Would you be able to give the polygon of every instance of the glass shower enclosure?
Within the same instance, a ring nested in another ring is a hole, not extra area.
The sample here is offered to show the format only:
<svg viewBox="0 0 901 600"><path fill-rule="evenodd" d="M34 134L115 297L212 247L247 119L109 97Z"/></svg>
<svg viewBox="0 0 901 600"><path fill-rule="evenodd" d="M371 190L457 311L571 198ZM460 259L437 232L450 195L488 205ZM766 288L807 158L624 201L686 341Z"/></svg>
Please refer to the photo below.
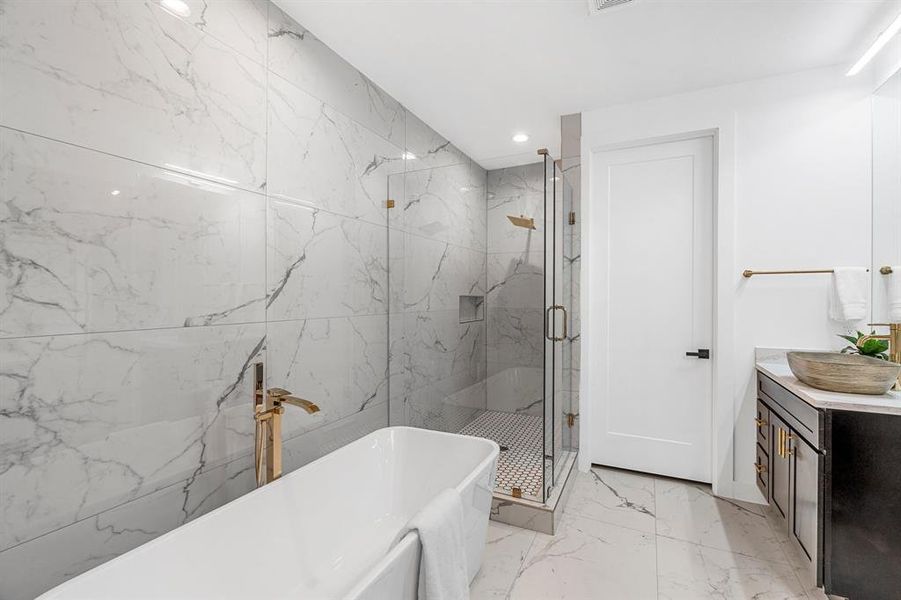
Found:
<svg viewBox="0 0 901 600"><path fill-rule="evenodd" d="M558 162L542 149L535 163L486 172L474 163L414 166L390 177L387 206L389 227L389 423L488 437L501 445L496 494L545 503L574 455L572 392L573 364L573 256L577 254L571 229L575 221L572 188Z"/></svg>

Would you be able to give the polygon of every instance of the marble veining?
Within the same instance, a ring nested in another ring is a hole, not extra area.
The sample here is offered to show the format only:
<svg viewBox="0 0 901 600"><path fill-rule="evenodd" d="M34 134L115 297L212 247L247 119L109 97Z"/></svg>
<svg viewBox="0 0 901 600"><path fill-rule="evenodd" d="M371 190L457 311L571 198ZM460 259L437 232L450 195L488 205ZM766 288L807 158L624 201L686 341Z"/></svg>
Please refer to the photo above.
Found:
<svg viewBox="0 0 901 600"><path fill-rule="evenodd" d="M406 384L411 391L440 382L458 374L465 374L469 377L466 386L485 378L484 362L485 358L485 328L482 322L460 324L457 311L446 311L411 312L403 314L403 329L402 356L405 363L408 380ZM397 390L398 381L392 381L392 389Z"/></svg>
<svg viewBox="0 0 901 600"><path fill-rule="evenodd" d="M360 220L349 219L303 205L274 198L270 203L269 245L267 266L270 281L267 316L270 321L294 319L381 314L387 313L387 242L385 229Z"/></svg>
<svg viewBox="0 0 901 600"><path fill-rule="evenodd" d="M371 223L386 225L385 202L389 176L404 170L403 151L400 147L374 133L281 77L271 76L269 84L269 156L268 187L271 195L295 201L353 218L363 219ZM320 156L328 160L310 160Z"/></svg>
<svg viewBox="0 0 901 600"><path fill-rule="evenodd" d="M411 112L407 110L405 124L405 148L408 153L406 166L408 171L414 171L458 164L469 164L470 160L464 153Z"/></svg>
<svg viewBox="0 0 901 600"><path fill-rule="evenodd" d="M290 471L387 423L389 402L407 421L455 431L486 407L486 323L459 324L458 295L486 293L486 173L459 150L267 0L184 0L191 13L179 16L150 1L62 0L53 3L5 0L0 18L0 345L0 598L28 598L244 494L253 487L250 371L254 362L266 359L266 385L287 388L322 407L314 416L293 409L285 412L285 468ZM387 197L412 202L404 213L385 210ZM402 277L389 282L389 264Z"/></svg>
<svg viewBox="0 0 901 600"><path fill-rule="evenodd" d="M260 360L266 330L264 324L14 339L0 342L0 489L3 549L184 479L190 483L200 472L249 451L252 446L253 423L247 418L245 401L252 391L246 375L253 361Z"/></svg>
<svg viewBox="0 0 901 600"><path fill-rule="evenodd" d="M258 268L265 259L265 199L260 195L7 129L0 129L0 221L4 234L0 239L2 295L0 299L0 337L142 329L262 321L265 317L265 273Z"/></svg>
<svg viewBox="0 0 901 600"><path fill-rule="evenodd" d="M564 517L559 530L555 536L538 533L523 563L521 572L510 589L510 596L518 598L590 598L600 589L614 598L650 598L656 596L656 586L654 566L655 540L653 536L628 529L576 516ZM582 566L589 562L593 568L588 570Z"/></svg>
<svg viewBox="0 0 901 600"><path fill-rule="evenodd" d="M656 533L655 497L654 482L653 478L623 471L599 468L592 468L586 476L578 476L566 507L566 512L649 533Z"/></svg>
<svg viewBox="0 0 901 600"><path fill-rule="evenodd" d="M266 60L268 39L268 2L264 0L184 0L189 10L189 14L185 16L169 13L189 23L258 63L265 64Z"/></svg>
<svg viewBox="0 0 901 600"><path fill-rule="evenodd" d="M490 363L500 365L542 367L544 363L544 312L540 307L530 308L505 308L488 306L488 359Z"/></svg>
<svg viewBox="0 0 901 600"><path fill-rule="evenodd" d="M0 562L0 578L4 598L32 598L48 588L117 556L221 505L255 488L252 458L246 455L229 463L200 473L190 484L180 482L80 521L74 524L5 551ZM387 424L387 416L382 406L377 406L285 442L283 458L286 470L298 468Z"/></svg>
<svg viewBox="0 0 901 600"><path fill-rule="evenodd" d="M541 297L543 302L545 280L544 275L544 252L530 252L528 253L492 253L488 255L488 278L490 282L487 294L489 304L494 307L515 308L536 308L535 299Z"/></svg>
<svg viewBox="0 0 901 600"><path fill-rule="evenodd" d="M226 184L254 190L265 190L266 69L150 2L92 0L83 2L5 2L3 15L4 25L0 34L0 77L5 83L0 90L0 124ZM128 127L109 125L140 123L139 136Z"/></svg>
<svg viewBox="0 0 901 600"><path fill-rule="evenodd" d="M658 480L656 484L656 500L657 534L705 546L763 559L775 557L784 560L777 537L766 524L766 520L761 506L715 498L706 486Z"/></svg>
<svg viewBox="0 0 901 600"><path fill-rule="evenodd" d="M488 204L487 209L487 301L488 371L492 381L507 383L489 396L489 409L522 412L540 411L545 394L543 378L508 378L501 374L527 373L534 369L544 369L544 316L545 294L545 250L544 163L535 164L489 171L486 178ZM531 230L512 226L507 215L532 217L537 229ZM512 389L519 400L511 406ZM556 418L557 427L562 426Z"/></svg>
<svg viewBox="0 0 901 600"><path fill-rule="evenodd" d="M474 174L469 162L461 164L439 167L405 173L404 177L403 200L397 199L399 206L388 213L391 227L424 237L451 243L484 252L486 245L486 235L485 188L479 181L481 177L478 171Z"/></svg>
<svg viewBox="0 0 901 600"><path fill-rule="evenodd" d="M311 33L275 6L270 4L269 15L269 70L290 81L390 141L402 144L404 137L404 125L406 112L403 106L363 74L348 63Z"/></svg>
<svg viewBox="0 0 901 600"><path fill-rule="evenodd" d="M485 295L485 274L484 253L464 247L407 234L404 237L404 261L401 269L392 271L392 280L398 282L395 287L403 293L400 299L404 311L438 311L458 309L460 295Z"/></svg>
<svg viewBox="0 0 901 600"><path fill-rule="evenodd" d="M784 600L800 600L808 598L805 590L789 565L756 560L743 555L710 548L660 536L657 541L658 551L658 599L731 598L776 598Z"/></svg>
<svg viewBox="0 0 901 600"><path fill-rule="evenodd" d="M680 600L722 599L825 600L822 590L806 582L778 544L774 547L769 539L779 537L760 507L736 503L713 497L708 486L595 466L587 473L572 473L576 480L555 537L494 522L490 522L486 552L481 571L470 588L472 600L584 600L597 597ZM681 524L678 533L669 526L676 513ZM711 546L713 529L725 534ZM751 535L740 533L752 522L754 531Z"/></svg>
<svg viewBox="0 0 901 600"><path fill-rule="evenodd" d="M387 399L387 343L385 314L371 316L283 321L270 328L267 339L268 375L269 381L317 404L321 410L313 415L288 407L283 418L283 438L288 439L378 405L384 405Z"/></svg>
<svg viewBox="0 0 901 600"><path fill-rule="evenodd" d="M396 202L395 208L389 210L390 390L392 418L409 425L456 432L478 415L486 407L486 321L461 322L458 298L462 295L484 296L487 285L485 255L485 172L415 117L408 114L407 172L389 177L389 194Z"/></svg>

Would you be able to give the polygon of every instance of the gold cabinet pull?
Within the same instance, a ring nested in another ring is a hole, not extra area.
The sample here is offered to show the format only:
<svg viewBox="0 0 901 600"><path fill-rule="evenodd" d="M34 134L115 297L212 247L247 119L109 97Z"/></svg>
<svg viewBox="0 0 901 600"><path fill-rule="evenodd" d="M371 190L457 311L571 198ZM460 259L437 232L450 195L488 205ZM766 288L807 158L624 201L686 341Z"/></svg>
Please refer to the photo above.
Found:
<svg viewBox="0 0 901 600"><path fill-rule="evenodd" d="M766 470L766 466L758 462L755 462L754 465L755 469L758 474L763 474Z"/></svg>
<svg viewBox="0 0 901 600"><path fill-rule="evenodd" d="M762 428L766 426L767 425L767 421L763 419L757 418L755 418L755 422L758 428Z"/></svg>
<svg viewBox="0 0 901 600"><path fill-rule="evenodd" d="M786 432L785 439L785 456L786 458L794 454L794 450L792 442L795 436L791 432Z"/></svg>
<svg viewBox="0 0 901 600"><path fill-rule="evenodd" d="M784 437L785 431L780 427L778 430L778 454L780 458L785 458L784 449Z"/></svg>

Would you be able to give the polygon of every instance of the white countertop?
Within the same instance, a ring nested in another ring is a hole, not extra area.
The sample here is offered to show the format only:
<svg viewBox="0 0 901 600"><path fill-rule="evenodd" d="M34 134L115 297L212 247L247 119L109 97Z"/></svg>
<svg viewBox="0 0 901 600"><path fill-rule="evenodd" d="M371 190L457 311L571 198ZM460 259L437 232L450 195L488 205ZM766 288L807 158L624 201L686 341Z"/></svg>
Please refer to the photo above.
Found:
<svg viewBox="0 0 901 600"><path fill-rule="evenodd" d="M901 392L893 391L883 395L870 395L852 394L832 392L816 389L800 381L792 374L787 362L779 360L777 356L769 355L757 361L756 366L759 371L765 374L815 408L822 409L851 411L886 414L901 415Z"/></svg>

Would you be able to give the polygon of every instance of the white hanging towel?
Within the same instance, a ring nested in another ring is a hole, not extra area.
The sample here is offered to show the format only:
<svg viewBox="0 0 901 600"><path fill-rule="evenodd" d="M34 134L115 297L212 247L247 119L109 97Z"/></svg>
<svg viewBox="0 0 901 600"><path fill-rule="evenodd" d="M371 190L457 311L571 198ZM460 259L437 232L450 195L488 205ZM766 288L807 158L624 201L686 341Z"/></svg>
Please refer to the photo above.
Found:
<svg viewBox="0 0 901 600"><path fill-rule="evenodd" d="M835 321L851 322L865 319L868 315L868 303L869 275L867 269L863 267L836 267L834 270L832 292L830 306L830 317Z"/></svg>
<svg viewBox="0 0 901 600"><path fill-rule="evenodd" d="M901 322L901 265L896 266L892 266L892 273L888 274L887 290L888 300L889 318L891 322Z"/></svg>
<svg viewBox="0 0 901 600"><path fill-rule="evenodd" d="M398 536L398 541L408 532L413 530L417 531L422 547L420 560L418 600L469 600L469 579L464 537L463 516L463 506L459 493L454 489L447 489L441 492L416 514L412 518Z"/></svg>

